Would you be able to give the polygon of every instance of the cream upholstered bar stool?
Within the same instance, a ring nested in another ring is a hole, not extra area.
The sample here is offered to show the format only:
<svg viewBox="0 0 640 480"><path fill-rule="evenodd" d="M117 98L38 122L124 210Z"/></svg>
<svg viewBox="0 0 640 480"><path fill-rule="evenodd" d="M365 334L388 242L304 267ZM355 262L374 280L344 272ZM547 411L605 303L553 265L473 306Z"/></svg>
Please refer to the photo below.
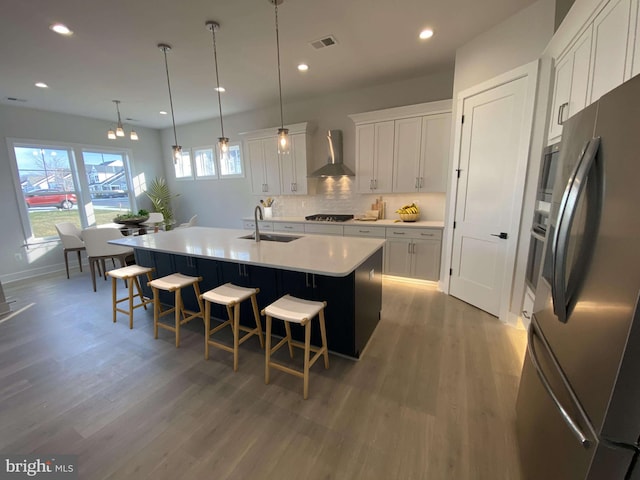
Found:
<svg viewBox="0 0 640 480"><path fill-rule="evenodd" d="M324 312L326 302L313 301L301 299L290 295L285 295L262 310L262 314L266 316L265 378L265 384L269 384L270 378L270 368L272 367L287 373L303 378L303 398L308 399L309 370L322 354L324 358L325 369L329 368L329 363ZM290 357L293 358L293 346L304 349L304 363L303 370L299 371L282 364L277 363L271 360L271 355L285 344L288 344ZM271 341L272 318L283 320L285 325L286 336L272 348ZM311 321L316 315L319 319L322 343L321 347L310 346L311 328ZM292 340L290 323L297 323L304 327L305 337L304 343ZM314 358L310 358L310 351L315 352Z"/></svg>
<svg viewBox="0 0 640 480"><path fill-rule="evenodd" d="M139 279L140 276L145 275L148 281L152 282L152 276L153 268L136 265L130 265L128 266L108 271L107 273L112 279L112 296L113 318L113 323L116 323L116 317L118 312L128 314L129 318L129 328L133 329L133 313L136 308L142 307L146 310L148 304L153 304L153 299L145 298L143 295ZM128 296L120 298L117 297L117 279L124 280L128 288ZM124 302L128 302L127 309L119 308L118 304ZM138 293L133 292L134 284ZM133 301L136 297L139 299L137 303Z"/></svg>
<svg viewBox="0 0 640 480"><path fill-rule="evenodd" d="M204 318L205 326L205 360L209 359L209 347L212 346L233 353L233 370L238 371L239 345L254 335L258 336L261 348L264 348L264 342L256 295L260 292L259 288L251 288L238 286L231 283L227 283L203 293L201 297L204 302L205 308ZM241 302L250 299L255 319L255 328L251 328L240 325L240 312ZM211 303L222 305L226 307L228 319L211 330ZM233 335L233 347L212 339L212 335L228 325L231 327ZM240 338L240 331L247 332Z"/></svg>
<svg viewBox="0 0 640 480"><path fill-rule="evenodd" d="M203 318L203 308L199 286L199 282L202 281L202 277L198 277L190 276L179 273L174 273L148 282L148 286L152 288L153 293L154 313L154 338L158 339L158 331L159 327L166 329L175 333L175 339L176 347L179 347L180 341L180 327L190 321L196 318ZM198 311L191 311L184 308L182 297L182 289L191 286L194 290L198 304ZM174 306L169 308L163 309L161 305L159 291L162 290L174 293ZM174 325L170 325L165 323L160 322L160 318L174 313Z"/></svg>

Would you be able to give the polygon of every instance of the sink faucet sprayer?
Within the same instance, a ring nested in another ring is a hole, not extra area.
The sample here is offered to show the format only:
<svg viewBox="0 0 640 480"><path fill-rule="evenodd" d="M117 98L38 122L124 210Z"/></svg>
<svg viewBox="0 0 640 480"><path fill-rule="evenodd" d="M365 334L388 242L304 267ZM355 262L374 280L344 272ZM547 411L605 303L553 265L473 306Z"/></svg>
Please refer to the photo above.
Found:
<svg viewBox="0 0 640 480"><path fill-rule="evenodd" d="M259 231L258 218L263 221L263 217L262 210L260 206L261 205L257 205L254 210L255 235L255 241L258 242L260 241L260 235Z"/></svg>

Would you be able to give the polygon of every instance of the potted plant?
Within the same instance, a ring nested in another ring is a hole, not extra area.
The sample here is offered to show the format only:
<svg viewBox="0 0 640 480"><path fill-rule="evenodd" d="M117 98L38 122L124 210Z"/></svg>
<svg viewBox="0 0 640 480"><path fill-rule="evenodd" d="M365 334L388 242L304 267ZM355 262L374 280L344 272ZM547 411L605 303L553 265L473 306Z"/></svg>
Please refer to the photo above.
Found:
<svg viewBox="0 0 640 480"><path fill-rule="evenodd" d="M171 204L172 198L179 196L172 194L165 179L160 177L155 177L148 185L145 193L152 202L154 211L162 214L164 218L165 227L166 231L170 229L174 222L173 212Z"/></svg>

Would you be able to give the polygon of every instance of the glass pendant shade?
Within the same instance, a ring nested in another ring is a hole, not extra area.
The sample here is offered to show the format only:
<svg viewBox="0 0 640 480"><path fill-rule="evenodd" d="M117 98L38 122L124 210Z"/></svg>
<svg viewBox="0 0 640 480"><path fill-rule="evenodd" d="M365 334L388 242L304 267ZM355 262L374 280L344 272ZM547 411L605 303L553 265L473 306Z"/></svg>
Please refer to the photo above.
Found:
<svg viewBox="0 0 640 480"><path fill-rule="evenodd" d="M114 130L113 129L109 129L108 132L108 139L113 140L117 139L116 138L116 134Z"/></svg>
<svg viewBox="0 0 640 480"><path fill-rule="evenodd" d="M220 137L218 140L218 158L220 162L225 161L228 159L229 151L229 139L226 137Z"/></svg>
<svg viewBox="0 0 640 480"><path fill-rule="evenodd" d="M182 147L179 145L173 145L172 148L173 153L174 163L178 163L182 158Z"/></svg>
<svg viewBox="0 0 640 480"><path fill-rule="evenodd" d="M138 133L134 131L136 130L132 130L130 134L130 139L135 141L139 140L139 138L137 134Z"/></svg>
<svg viewBox="0 0 640 480"><path fill-rule="evenodd" d="M124 130L122 126L118 126L116 130L116 136L119 137L124 137L125 135Z"/></svg>
<svg viewBox="0 0 640 480"><path fill-rule="evenodd" d="M286 128L278 128L278 154L283 155L290 153L290 143L289 130Z"/></svg>

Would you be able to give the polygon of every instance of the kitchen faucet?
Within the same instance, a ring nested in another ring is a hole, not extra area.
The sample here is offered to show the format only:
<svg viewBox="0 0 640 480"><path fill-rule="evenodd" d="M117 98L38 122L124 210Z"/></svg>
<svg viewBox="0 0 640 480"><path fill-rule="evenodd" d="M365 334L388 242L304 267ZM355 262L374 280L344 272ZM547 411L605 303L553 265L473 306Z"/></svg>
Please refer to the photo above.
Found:
<svg viewBox="0 0 640 480"><path fill-rule="evenodd" d="M259 231L258 218L263 221L263 216L262 211L260 205L257 205L254 210L255 235L255 241L258 242L260 241L260 235Z"/></svg>

